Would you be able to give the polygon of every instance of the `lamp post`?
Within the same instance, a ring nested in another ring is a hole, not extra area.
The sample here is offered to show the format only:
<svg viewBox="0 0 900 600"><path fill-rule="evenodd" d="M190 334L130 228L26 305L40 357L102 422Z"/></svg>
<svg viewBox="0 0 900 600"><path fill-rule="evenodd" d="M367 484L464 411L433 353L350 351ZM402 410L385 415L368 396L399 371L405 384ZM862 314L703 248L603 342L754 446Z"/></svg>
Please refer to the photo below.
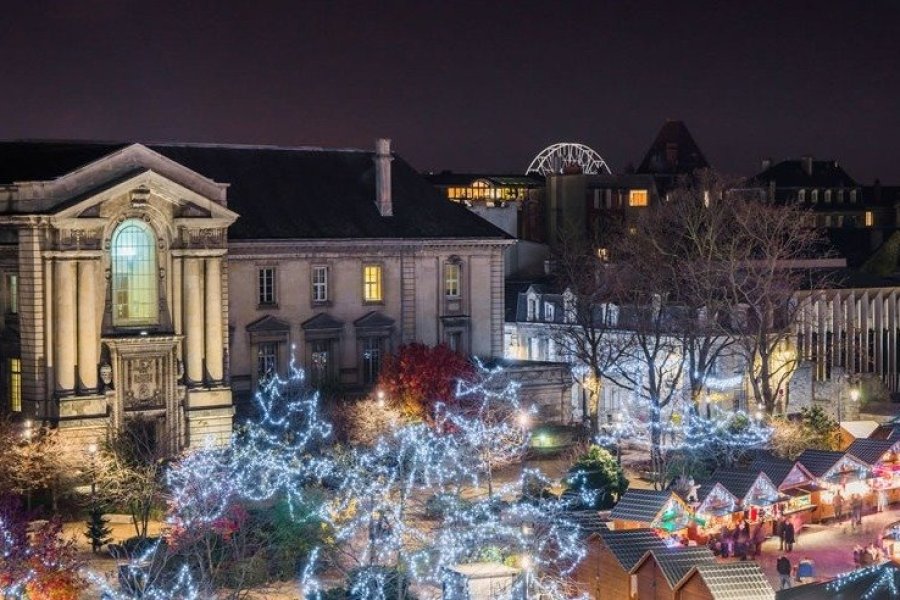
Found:
<svg viewBox="0 0 900 600"><path fill-rule="evenodd" d="M90 459L91 494L92 502L95 500L96 488L96 464L95 460L98 448L96 443L92 443L87 448Z"/></svg>

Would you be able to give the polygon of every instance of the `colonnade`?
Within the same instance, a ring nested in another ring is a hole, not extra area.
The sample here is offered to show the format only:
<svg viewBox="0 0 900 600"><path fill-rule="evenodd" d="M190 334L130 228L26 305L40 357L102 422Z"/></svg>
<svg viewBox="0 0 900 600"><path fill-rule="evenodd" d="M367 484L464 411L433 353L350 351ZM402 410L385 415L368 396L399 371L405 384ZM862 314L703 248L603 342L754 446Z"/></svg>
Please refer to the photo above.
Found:
<svg viewBox="0 0 900 600"><path fill-rule="evenodd" d="M54 374L53 391L57 396L88 395L98 393L98 369L100 358L101 316L106 299L101 268L102 252L80 251L70 256L60 252L46 257L44 283L48 309L45 313L45 350ZM185 383L190 387L222 385L224 379L223 322L222 284L224 251L210 256L207 251L201 256L175 251L171 260L171 281L168 287L171 295L172 323L175 334L185 336L182 348L185 371Z"/></svg>

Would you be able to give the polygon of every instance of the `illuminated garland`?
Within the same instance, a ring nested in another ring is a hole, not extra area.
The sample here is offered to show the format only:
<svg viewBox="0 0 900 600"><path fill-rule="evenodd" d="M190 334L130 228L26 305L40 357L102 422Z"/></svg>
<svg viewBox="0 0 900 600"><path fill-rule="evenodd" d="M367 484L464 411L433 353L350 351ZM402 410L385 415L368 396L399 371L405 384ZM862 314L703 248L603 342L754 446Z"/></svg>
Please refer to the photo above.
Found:
<svg viewBox="0 0 900 600"><path fill-rule="evenodd" d="M866 577L872 576L880 570L881 572L877 579L870 585L861 597L861 600L873 600L879 591L886 590L892 599L900 597L900 591L897 586L896 579L896 570L890 567L888 562L878 565L874 565L839 575L825 587L829 591L838 592Z"/></svg>

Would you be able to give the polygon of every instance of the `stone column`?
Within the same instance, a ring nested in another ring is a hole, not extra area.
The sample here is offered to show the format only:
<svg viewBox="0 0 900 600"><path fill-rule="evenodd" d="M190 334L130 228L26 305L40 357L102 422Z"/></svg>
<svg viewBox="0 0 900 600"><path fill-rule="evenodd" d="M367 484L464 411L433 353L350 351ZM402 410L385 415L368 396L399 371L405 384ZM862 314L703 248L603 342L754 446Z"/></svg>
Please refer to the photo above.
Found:
<svg viewBox="0 0 900 600"><path fill-rule="evenodd" d="M77 266L76 262L69 260L56 260L54 274L54 301L55 305L54 318L54 361L57 385L56 390L63 395L73 394L75 387L76 339L77 330L76 297L76 278Z"/></svg>
<svg viewBox="0 0 900 600"><path fill-rule="evenodd" d="M201 296L202 279L201 274L202 259L187 257L184 259L183 280L183 298L184 302L183 319L186 337L185 354L185 380L188 385L195 386L203 382L203 334L203 304Z"/></svg>
<svg viewBox="0 0 900 600"><path fill-rule="evenodd" d="M172 260L173 264L172 285L173 292L172 297L172 307L174 330L177 336L183 334L183 326L182 315L183 311L182 296L183 285L182 276L182 271L183 259L179 256L175 256Z"/></svg>
<svg viewBox="0 0 900 600"><path fill-rule="evenodd" d="M96 311L97 303L103 300L97 297L96 272L96 262L92 260L78 261L78 288L77 292L78 308L78 368L79 390L88 393L96 393L98 386L99 340L97 336Z"/></svg>
<svg viewBox="0 0 900 600"><path fill-rule="evenodd" d="M223 342L222 319L222 301L221 258L215 257L205 259L205 312L206 334L205 338L206 372L211 384L220 384L223 380Z"/></svg>

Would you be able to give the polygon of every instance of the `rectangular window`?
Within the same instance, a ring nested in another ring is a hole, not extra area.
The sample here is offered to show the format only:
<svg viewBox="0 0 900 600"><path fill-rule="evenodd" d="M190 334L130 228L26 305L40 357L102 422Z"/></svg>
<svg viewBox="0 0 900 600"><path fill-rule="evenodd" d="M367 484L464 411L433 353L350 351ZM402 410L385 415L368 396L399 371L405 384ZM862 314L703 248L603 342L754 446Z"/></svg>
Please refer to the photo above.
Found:
<svg viewBox="0 0 900 600"><path fill-rule="evenodd" d="M21 381L21 363L19 358L10 358L9 363L10 376L9 383L9 390L10 410L13 412L22 412Z"/></svg>
<svg viewBox="0 0 900 600"><path fill-rule="evenodd" d="M379 265L365 265L363 268L363 297L365 302L381 302L383 298L382 293L382 267Z"/></svg>
<svg viewBox="0 0 900 600"><path fill-rule="evenodd" d="M376 382L380 370L382 358L382 340L379 338L365 338L363 342L363 381L367 384L371 384Z"/></svg>
<svg viewBox="0 0 900 600"><path fill-rule="evenodd" d="M18 275L12 274L7 276L7 311L11 314L18 314Z"/></svg>
<svg viewBox="0 0 900 600"><path fill-rule="evenodd" d="M648 206L649 201L648 192L647 190L630 190L629 195L629 207L639 207Z"/></svg>
<svg viewBox="0 0 900 600"><path fill-rule="evenodd" d="M463 345L462 332L457 331L453 331L447 333L447 344L452 351L458 353L463 353Z"/></svg>
<svg viewBox="0 0 900 600"><path fill-rule="evenodd" d="M545 303L544 308L544 317L545 321L549 321L550 322L554 321L555 313L555 309L553 304L549 303Z"/></svg>
<svg viewBox="0 0 900 600"><path fill-rule="evenodd" d="M449 298L460 298L460 278L461 270L459 264L451 263L445 264L445 296Z"/></svg>
<svg viewBox="0 0 900 600"><path fill-rule="evenodd" d="M865 214L865 225L866 227L870 227L874 226L874 215L872 211L866 211Z"/></svg>
<svg viewBox="0 0 900 600"><path fill-rule="evenodd" d="M257 363L257 380L264 380L271 376L277 374L277 343L273 342L259 344L258 348Z"/></svg>
<svg viewBox="0 0 900 600"><path fill-rule="evenodd" d="M272 305L276 304L276 297L275 278L276 272L274 267L260 268L258 274L258 305Z"/></svg>
<svg viewBox="0 0 900 600"><path fill-rule="evenodd" d="M319 303L328 301L328 266L314 266L312 272L312 282L313 302Z"/></svg>

